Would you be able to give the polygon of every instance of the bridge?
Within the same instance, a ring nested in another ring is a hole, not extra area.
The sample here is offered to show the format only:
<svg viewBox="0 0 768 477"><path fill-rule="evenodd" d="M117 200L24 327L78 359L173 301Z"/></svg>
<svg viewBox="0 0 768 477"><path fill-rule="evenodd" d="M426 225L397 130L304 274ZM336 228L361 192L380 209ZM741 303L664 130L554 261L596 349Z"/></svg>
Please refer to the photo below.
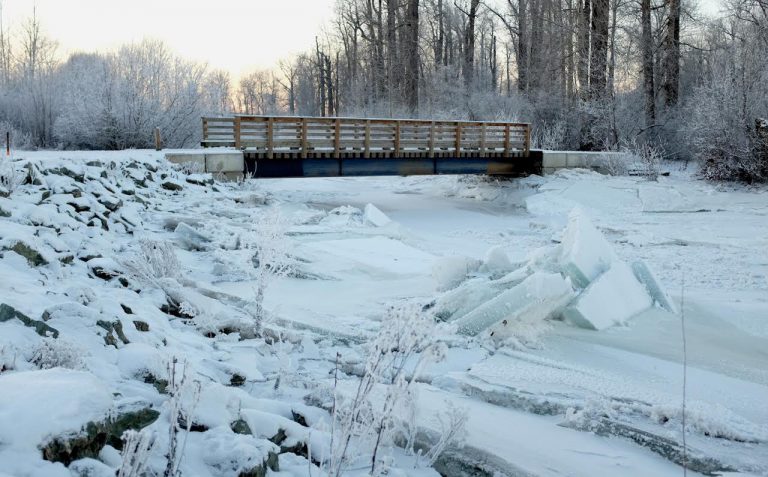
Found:
<svg viewBox="0 0 768 477"><path fill-rule="evenodd" d="M479 174L521 176L541 172L542 164L541 154L530 150L530 125L526 123L343 118L339 117L302 117L234 115L227 117L203 117L203 148L217 147L234 148L243 153L246 172L258 177L322 177L345 176L457 174Z"/></svg>

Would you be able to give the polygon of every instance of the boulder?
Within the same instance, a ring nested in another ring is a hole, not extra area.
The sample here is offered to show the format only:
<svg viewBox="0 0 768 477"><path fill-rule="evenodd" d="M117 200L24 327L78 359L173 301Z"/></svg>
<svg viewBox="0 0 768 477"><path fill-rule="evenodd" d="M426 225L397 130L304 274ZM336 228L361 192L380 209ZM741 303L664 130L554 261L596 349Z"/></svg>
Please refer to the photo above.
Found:
<svg viewBox="0 0 768 477"><path fill-rule="evenodd" d="M12 319L17 319L25 326L32 328L41 336L45 337L50 336L56 339L59 335L59 331L49 326L42 321L34 320L10 306L6 304L0 304L0 322L10 321Z"/></svg>

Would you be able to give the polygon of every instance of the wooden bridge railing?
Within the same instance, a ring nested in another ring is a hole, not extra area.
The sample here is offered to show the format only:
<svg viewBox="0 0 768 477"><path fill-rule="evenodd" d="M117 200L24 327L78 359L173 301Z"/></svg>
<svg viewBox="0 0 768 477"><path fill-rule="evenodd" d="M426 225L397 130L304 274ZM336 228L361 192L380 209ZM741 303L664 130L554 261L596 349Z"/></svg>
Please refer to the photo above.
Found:
<svg viewBox="0 0 768 477"><path fill-rule="evenodd" d="M234 147L265 158L282 157L310 158L319 157L348 157L352 156L373 157L511 157L528 156L530 148L530 125L522 123L370 119L251 116L238 115L231 117L203 117L203 147L225 146Z"/></svg>

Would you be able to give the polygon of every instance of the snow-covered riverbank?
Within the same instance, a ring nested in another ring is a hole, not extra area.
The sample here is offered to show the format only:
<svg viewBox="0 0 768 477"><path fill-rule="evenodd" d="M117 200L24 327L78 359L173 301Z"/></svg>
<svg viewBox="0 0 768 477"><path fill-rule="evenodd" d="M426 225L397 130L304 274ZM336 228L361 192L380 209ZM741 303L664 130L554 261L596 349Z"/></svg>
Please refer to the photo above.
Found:
<svg viewBox="0 0 768 477"><path fill-rule="evenodd" d="M304 475L334 452L327 396L355 390L368 347L395 306L410 305L437 312L448 294L467 288L465 303L481 305L518 282L512 272L560 274L574 296L584 292L565 271L547 269L546 254L561 253L563 235L576 208L622 263L647 263L677 309L684 311L687 343L686 434L689 451L682 455L683 354L680 316L651 305L621 324L595 332L561 320L562 310L554 301L550 319L524 323L504 340L486 330L468 334L450 323L437 326L438 341L446 345L445 360L426 368L411 388L415 427L429 435L452 408L466 410L465 447L449 444L436 468L447 475L458 472L457 463L507 475L679 475L681 458L700 470L726 469L768 476L768 189L711 185L677 171L655 183L576 170L506 182L455 176L262 180L244 184L210 183L210 176L185 174L166 165L160 153L146 151L104 152L17 153L17 168L32 179L0 201L0 347L0 475L112 475L121 464L114 422L150 413L155 439L148 468L163 474L175 403L192 422L180 468L184 475L261 475ZM291 269L284 277L271 278L263 303L268 315L258 328L254 300L259 278L253 245L277 216ZM171 243L178 268L147 282L134 268L142 243ZM396 447L387 451L398 475L433 475L421 460ZM90 422L104 426L104 438L86 449L72 448L71 438ZM365 473L370 459L360 438L360 462L351 462L349 475ZM174 393L173 378L187 382Z"/></svg>

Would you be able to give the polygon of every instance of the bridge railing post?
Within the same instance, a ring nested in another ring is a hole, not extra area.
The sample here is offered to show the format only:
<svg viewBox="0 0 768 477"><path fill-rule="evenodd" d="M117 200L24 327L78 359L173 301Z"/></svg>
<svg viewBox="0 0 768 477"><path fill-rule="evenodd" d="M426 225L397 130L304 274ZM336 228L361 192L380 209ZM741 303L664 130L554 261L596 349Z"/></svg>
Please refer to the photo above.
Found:
<svg viewBox="0 0 768 477"><path fill-rule="evenodd" d="M308 147L307 135L308 129L307 122L307 118L301 118L301 130L300 135L301 159L307 159Z"/></svg>
<svg viewBox="0 0 768 477"><path fill-rule="evenodd" d="M340 158L340 143L341 121L338 117L337 119L336 117L334 125L334 158Z"/></svg>
<svg viewBox="0 0 768 477"><path fill-rule="evenodd" d="M480 126L479 150L479 157L486 157L486 123L482 123Z"/></svg>
<svg viewBox="0 0 768 477"><path fill-rule="evenodd" d="M505 125L504 146L504 157L509 159L510 155L510 131L511 127L509 123Z"/></svg>
<svg viewBox="0 0 768 477"><path fill-rule="evenodd" d="M266 151L267 159L272 159L274 151L273 142L273 129L274 127L273 122L273 118L270 116L267 120L267 124Z"/></svg>
<svg viewBox="0 0 768 477"><path fill-rule="evenodd" d="M365 123L364 149L364 158L370 158L370 150L371 128L371 122L368 118Z"/></svg>
<svg viewBox="0 0 768 477"><path fill-rule="evenodd" d="M233 135L235 147L237 149L242 149L241 130L241 117L235 116L233 120Z"/></svg>
<svg viewBox="0 0 768 477"><path fill-rule="evenodd" d="M429 132L429 140L428 144L429 148L429 158L433 158L434 156L435 133L435 121L431 121Z"/></svg>
<svg viewBox="0 0 768 477"><path fill-rule="evenodd" d="M457 121L455 129L455 150L457 158L461 157L461 147L462 123Z"/></svg>
<svg viewBox="0 0 768 477"><path fill-rule="evenodd" d="M526 124L525 127L524 151L524 156L527 157L529 156L530 150L531 128L531 124Z"/></svg>
<svg viewBox="0 0 768 477"><path fill-rule="evenodd" d="M394 157L399 157L400 153L400 138L401 134L400 121L395 121L394 145Z"/></svg>

